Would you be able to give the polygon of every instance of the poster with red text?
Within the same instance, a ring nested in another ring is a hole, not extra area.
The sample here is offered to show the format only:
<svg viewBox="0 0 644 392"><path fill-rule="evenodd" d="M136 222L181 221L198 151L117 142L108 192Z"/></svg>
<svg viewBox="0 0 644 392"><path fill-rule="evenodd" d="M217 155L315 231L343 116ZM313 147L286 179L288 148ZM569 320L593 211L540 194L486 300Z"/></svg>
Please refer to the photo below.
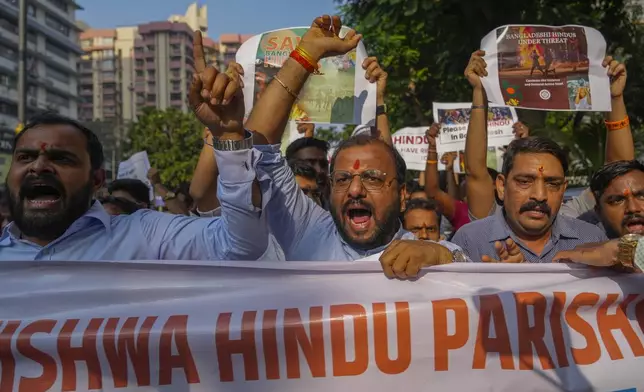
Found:
<svg viewBox="0 0 644 392"><path fill-rule="evenodd" d="M487 64L488 77L481 78L489 100L496 104L538 110L583 111L611 111L609 76L602 63L606 55L606 43L600 32L592 28L574 25L560 26L526 25L507 25L496 29L483 38L480 46L486 53L484 58Z"/></svg>

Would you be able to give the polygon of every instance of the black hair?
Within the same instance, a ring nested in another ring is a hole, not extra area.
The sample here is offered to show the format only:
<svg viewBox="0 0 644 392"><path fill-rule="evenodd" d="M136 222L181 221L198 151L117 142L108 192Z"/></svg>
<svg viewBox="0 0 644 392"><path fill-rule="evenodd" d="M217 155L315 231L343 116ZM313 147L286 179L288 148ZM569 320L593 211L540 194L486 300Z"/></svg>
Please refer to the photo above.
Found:
<svg viewBox="0 0 644 392"><path fill-rule="evenodd" d="M294 159L295 154L300 150L304 148L311 147L317 148L324 151L325 157L327 153L328 155L329 146L328 142L319 139L308 137L304 137L298 139L294 141L288 146L286 150L285 155L287 161Z"/></svg>
<svg viewBox="0 0 644 392"><path fill-rule="evenodd" d="M387 144L378 138L367 134L359 134L343 141L338 146L336 150L335 150L331 159L330 168L330 172L334 171L335 160L337 156L342 150L358 146L364 146L374 144L382 144L390 152L394 160L396 168L396 178L401 187L405 182L405 177L407 168L404 160L398 151L393 147Z"/></svg>
<svg viewBox="0 0 644 392"><path fill-rule="evenodd" d="M440 227L441 218L441 214L439 210L436 202L432 199L412 199L407 201L404 213L403 214L403 222L407 213L410 211L415 210L419 210L432 211L436 213L437 217L438 226Z"/></svg>
<svg viewBox="0 0 644 392"><path fill-rule="evenodd" d="M494 169L488 167L487 169L488 173L492 179L493 182L497 180L496 179L498 175L498 171Z"/></svg>
<svg viewBox="0 0 644 392"><path fill-rule="evenodd" d="M97 170L103 167L104 161L104 155L102 145L95 133L88 128L84 126L79 122L67 117L51 112L45 112L32 118L19 133L14 136L12 151L12 154L14 152L19 140L29 129L43 125L68 125L73 127L80 131L87 139L87 149L90 159L92 170Z"/></svg>
<svg viewBox="0 0 644 392"><path fill-rule="evenodd" d="M111 194L116 191L122 191L126 192L132 196L137 202L142 203L149 207L150 203L150 189L143 181L136 179L129 179L125 178L115 180L108 185L108 192Z"/></svg>
<svg viewBox="0 0 644 392"><path fill-rule="evenodd" d="M550 154L556 157L562 165L564 176L568 170L568 157L566 151L554 141L548 138L531 136L526 138L518 139L513 140L508 146L504 155L502 171L503 175L507 176L513 167L514 161L517 155L523 153L541 153Z"/></svg>
<svg viewBox="0 0 644 392"><path fill-rule="evenodd" d="M307 161L299 160L293 160L288 163L295 176L301 176L313 180L317 180L318 176L316 171Z"/></svg>
<svg viewBox="0 0 644 392"><path fill-rule="evenodd" d="M407 191L410 194L416 192L424 191L424 187L423 189L418 182L413 180L411 180L406 183Z"/></svg>
<svg viewBox="0 0 644 392"><path fill-rule="evenodd" d="M609 163L600 168L597 172L595 172L590 181L590 188L596 200L598 206L600 206L599 200L605 191L613 180L626 174L632 171L640 171L644 172L644 164L636 160L626 160L622 161L617 161Z"/></svg>

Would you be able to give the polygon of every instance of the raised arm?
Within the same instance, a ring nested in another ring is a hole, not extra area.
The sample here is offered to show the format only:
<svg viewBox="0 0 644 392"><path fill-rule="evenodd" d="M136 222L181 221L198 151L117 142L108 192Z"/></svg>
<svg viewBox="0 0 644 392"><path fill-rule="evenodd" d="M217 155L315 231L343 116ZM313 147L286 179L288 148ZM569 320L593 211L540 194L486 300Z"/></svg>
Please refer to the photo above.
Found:
<svg viewBox="0 0 644 392"><path fill-rule="evenodd" d="M607 129L605 163L608 163L621 160L631 160L635 159L634 145L630 123L626 121L623 125L613 125L628 119L628 116L624 100L623 94L627 78L627 73L625 65L615 60L611 56L607 56L602 65L608 69L608 74L611 79L610 91L612 111L606 114Z"/></svg>
<svg viewBox="0 0 644 392"><path fill-rule="evenodd" d="M280 70L266 88L261 97L255 105L245 126L255 132L255 144L280 144L290 111L302 88L310 74L304 66L290 57L285 62ZM356 47L361 37L351 29L343 39L339 38L338 34L342 26L340 17L324 15L315 19L312 25L302 38L298 46L312 61L316 66L321 58L346 53Z"/></svg>
<svg viewBox="0 0 644 392"><path fill-rule="evenodd" d="M199 212L211 212L221 206L217 197L217 179L219 172L212 145L213 141L212 133L206 128L204 128L204 144L201 151L190 186L190 195L195 201Z"/></svg>
<svg viewBox="0 0 644 392"><path fill-rule="evenodd" d="M388 74L380 67L377 57L369 57L363 61L363 67L365 70L365 78L372 83L376 83L376 104L378 109L376 115L376 128L378 133L378 137L387 144L391 146L393 145L386 107L385 98L386 87Z"/></svg>
<svg viewBox="0 0 644 392"><path fill-rule="evenodd" d="M426 135L429 141L428 149L428 153L425 170L425 192L430 198L435 199L437 203L440 207L442 212L450 221L454 216L456 209L454 199L440 188L439 178L438 163L439 159L437 154L436 145L436 140L439 130L439 125L435 122L427 131ZM453 176L453 171L448 170L448 176Z"/></svg>
<svg viewBox="0 0 644 392"><path fill-rule="evenodd" d="M268 229L260 209L262 198L257 184L255 167L258 159L257 153L252 149L251 140L243 128L244 104L241 86L241 67L233 63L224 74L213 67L207 67L204 58L201 33L196 31L194 41L195 77L188 96L190 105L196 116L213 134L215 155L220 172L218 188L222 211L220 218L198 218L176 217L150 212L142 213L141 225L147 239L159 253L157 257L163 259L194 259L253 260L261 256L268 246Z"/></svg>
<svg viewBox="0 0 644 392"><path fill-rule="evenodd" d="M465 161L467 177L466 190L469 210L473 218L481 219L488 216L495 204L494 191L494 183L487 170L487 132L488 104L486 95L480 78L487 75L486 64L482 57L486 53L480 50L473 53L465 71L465 75L473 89L471 114L467 133L465 151Z"/></svg>

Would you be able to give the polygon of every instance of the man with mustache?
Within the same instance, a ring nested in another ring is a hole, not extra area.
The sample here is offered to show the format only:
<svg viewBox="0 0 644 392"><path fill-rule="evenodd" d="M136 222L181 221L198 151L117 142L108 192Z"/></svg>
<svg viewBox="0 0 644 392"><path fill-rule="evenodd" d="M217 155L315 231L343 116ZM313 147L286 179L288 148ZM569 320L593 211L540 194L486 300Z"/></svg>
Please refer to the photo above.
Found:
<svg viewBox="0 0 644 392"><path fill-rule="evenodd" d="M252 144L242 125L244 111L240 77L233 68L224 74L211 67L206 72L200 33L195 36L196 77L191 90L192 108L209 120L207 125L220 139L213 145L220 170L219 185L222 217L209 219L166 214L150 210L139 210L130 215L110 216L99 202L93 201L93 194L104 185L105 176L102 145L93 132L75 121L56 114L44 115L34 119L15 137L13 157L7 180L13 222L3 230L0 240L0 260L152 260L159 259L182 260L251 260L260 257L267 247L268 229L257 208L262 205L255 170L256 159Z"/></svg>
<svg viewBox="0 0 644 392"><path fill-rule="evenodd" d="M629 234L644 235L644 165L635 159L630 161L619 161L610 163L604 166L593 175L590 183L590 187L596 201L595 211L601 221L600 225L605 231L609 238L614 239Z"/></svg>
<svg viewBox="0 0 644 392"><path fill-rule="evenodd" d="M559 251L572 249L581 244L606 241L606 236L602 230L596 226L579 220L558 214L567 184L565 176L568 168L568 159L564 150L555 142L549 139L537 137L529 137L512 141L505 152L502 172L497 176L496 185L499 199L503 202L503 208L498 210L494 215L471 223L461 228L452 239L454 243L461 246L473 261L487 261L549 263Z"/></svg>

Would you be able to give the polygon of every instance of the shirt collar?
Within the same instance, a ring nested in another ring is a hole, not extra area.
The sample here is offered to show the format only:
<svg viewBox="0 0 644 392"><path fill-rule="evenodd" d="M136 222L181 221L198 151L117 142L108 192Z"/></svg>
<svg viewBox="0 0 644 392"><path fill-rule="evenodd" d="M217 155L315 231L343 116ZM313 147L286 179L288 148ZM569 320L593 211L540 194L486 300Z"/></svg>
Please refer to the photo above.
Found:
<svg viewBox="0 0 644 392"><path fill-rule="evenodd" d="M111 217L104 209L99 201L95 201L88 211L83 216L78 219L68 228L67 232L76 226L88 221L97 220L103 224L109 234L111 230ZM0 237L0 246L6 246L10 245L15 241L20 239L21 235L20 229L15 224L15 222L11 222L4 228Z"/></svg>
<svg viewBox="0 0 644 392"><path fill-rule="evenodd" d="M493 217L489 239L492 242L504 240L511 237L512 233L513 233L507 222L505 217L504 208L498 208ZM551 236L554 239L567 238L578 239L580 238L578 232L570 224L565 217L558 214L555 218L553 222Z"/></svg>

